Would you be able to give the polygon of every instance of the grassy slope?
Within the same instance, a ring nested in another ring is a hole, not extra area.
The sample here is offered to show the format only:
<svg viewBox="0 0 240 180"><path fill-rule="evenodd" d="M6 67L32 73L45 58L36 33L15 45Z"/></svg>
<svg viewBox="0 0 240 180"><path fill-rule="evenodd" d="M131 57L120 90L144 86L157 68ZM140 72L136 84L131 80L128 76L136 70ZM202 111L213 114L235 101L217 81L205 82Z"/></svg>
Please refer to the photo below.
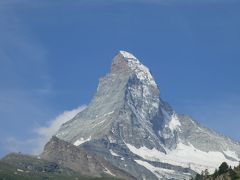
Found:
<svg viewBox="0 0 240 180"><path fill-rule="evenodd" d="M112 180L115 178L109 177L98 178L94 177L88 177L82 176L79 174L69 169L63 168L54 163L48 162L37 158L33 156L29 156L16 154L11 154L0 160L0 180L44 180L48 179L53 180L94 180Z"/></svg>

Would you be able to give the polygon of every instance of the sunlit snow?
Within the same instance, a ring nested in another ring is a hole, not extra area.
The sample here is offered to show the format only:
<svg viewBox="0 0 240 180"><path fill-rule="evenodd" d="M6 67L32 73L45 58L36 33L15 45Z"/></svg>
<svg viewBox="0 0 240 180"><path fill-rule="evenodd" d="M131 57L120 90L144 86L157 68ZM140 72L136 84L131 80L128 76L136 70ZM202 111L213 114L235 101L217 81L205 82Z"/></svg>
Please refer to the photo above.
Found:
<svg viewBox="0 0 240 180"><path fill-rule="evenodd" d="M235 153L237 152L232 151L228 149L229 150L223 151L227 156L228 156L234 159L238 160L239 159L237 154Z"/></svg>
<svg viewBox="0 0 240 180"><path fill-rule="evenodd" d="M179 129L181 131L180 127L181 125L181 124L176 114L175 113L172 115L170 115L163 109L162 108L162 112L166 121L169 122L168 125L166 125L172 132L177 129Z"/></svg>
<svg viewBox="0 0 240 180"><path fill-rule="evenodd" d="M120 157L117 153L113 152L114 151L110 149L110 151L111 155L115 156Z"/></svg>
<svg viewBox="0 0 240 180"><path fill-rule="evenodd" d="M234 166L238 165L238 161L232 161L227 159L222 152L212 152L214 151L206 152L194 148L192 144L186 145L180 142L175 150L167 150L167 154L161 152L154 148L153 149L149 149L146 147L137 148L134 146L130 144L126 144L130 151L139 156L142 157L147 160L156 161L162 162L184 167L189 168L199 173L203 170L208 169L210 173L211 172L214 172L215 169L219 167L222 162L227 162L229 165Z"/></svg>
<svg viewBox="0 0 240 180"><path fill-rule="evenodd" d="M78 146L86 142L91 140L91 136L87 139L81 138L73 143L75 144L73 145Z"/></svg>
<svg viewBox="0 0 240 180"><path fill-rule="evenodd" d="M137 60L137 58L132 54L126 51L120 51L120 52L123 56L124 58L129 59L133 59Z"/></svg>
<svg viewBox="0 0 240 180"><path fill-rule="evenodd" d="M149 80L146 82L148 83L156 87L157 87L157 85L154 79L151 74L149 69L140 62L135 56L128 52L124 51L120 51L120 52L128 63L129 67L136 72L136 74L138 78L138 79L143 80L147 80L145 79Z"/></svg>
<svg viewBox="0 0 240 180"><path fill-rule="evenodd" d="M149 170L154 174L160 179L163 179L163 177L169 178L172 176L170 175L176 172L173 170L164 169L164 168L155 167L147 162L140 160L135 160L138 164L143 166L147 169Z"/></svg>
<svg viewBox="0 0 240 180"><path fill-rule="evenodd" d="M116 175L111 172L108 168L104 167L104 172L110 175L115 177Z"/></svg>

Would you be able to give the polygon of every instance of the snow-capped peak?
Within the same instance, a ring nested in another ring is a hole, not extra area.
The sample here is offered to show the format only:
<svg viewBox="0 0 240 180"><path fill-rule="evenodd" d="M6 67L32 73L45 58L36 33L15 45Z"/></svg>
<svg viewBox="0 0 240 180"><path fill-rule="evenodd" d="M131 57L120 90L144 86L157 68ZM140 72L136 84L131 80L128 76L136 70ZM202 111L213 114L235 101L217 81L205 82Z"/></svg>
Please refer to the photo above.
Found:
<svg viewBox="0 0 240 180"><path fill-rule="evenodd" d="M114 58L112 63L111 72L101 79L96 94L86 110L81 112L74 118L63 125L58 132L57 138L70 143L76 146L80 146L101 157L114 166L118 164L120 168L139 180L148 179L175 179L188 179L197 172L207 169L212 172L224 161L233 166L240 160L240 144L224 137L215 132L204 127L192 119L190 116L179 114L160 98L160 91L155 81L148 68L142 64L140 60L130 53L125 51L120 51ZM112 169L107 170L108 166L103 172L111 174ZM108 154L101 152L110 152Z"/></svg>
<svg viewBox="0 0 240 180"><path fill-rule="evenodd" d="M137 58L132 54L126 51L121 51L123 50L119 51L119 52L125 59L126 60L133 59L139 62Z"/></svg>
<svg viewBox="0 0 240 180"><path fill-rule="evenodd" d="M149 69L139 61L139 59L132 54L126 51L121 51L123 50L119 51L119 53L128 64L129 68L135 72L139 80L148 80L146 81L149 85L150 84L154 86L157 87L157 85L152 75L151 74Z"/></svg>

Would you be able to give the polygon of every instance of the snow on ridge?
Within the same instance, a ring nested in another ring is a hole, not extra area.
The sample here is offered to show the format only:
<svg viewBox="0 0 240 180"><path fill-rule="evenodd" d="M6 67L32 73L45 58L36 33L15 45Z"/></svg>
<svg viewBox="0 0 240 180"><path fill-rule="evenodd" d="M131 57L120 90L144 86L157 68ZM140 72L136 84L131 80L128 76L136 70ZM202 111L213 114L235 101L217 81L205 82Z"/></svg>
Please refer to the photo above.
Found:
<svg viewBox="0 0 240 180"><path fill-rule="evenodd" d="M170 123L169 121L169 127L172 132L176 129L178 128L180 130L180 128L179 128L181 125L180 121L179 120L175 114L172 116Z"/></svg>
<svg viewBox="0 0 240 180"><path fill-rule="evenodd" d="M229 150L223 151L224 154L234 159L239 160L238 155L237 156L236 152L232 151L228 149Z"/></svg>
<svg viewBox="0 0 240 180"><path fill-rule="evenodd" d="M136 57L132 54L126 51L121 50L120 53L124 58L129 59L134 59L138 61Z"/></svg>
<svg viewBox="0 0 240 180"><path fill-rule="evenodd" d="M99 123L98 121L95 125L94 123L93 126L92 128L93 128L104 123L107 119L107 118L104 117L109 116L113 114L115 112L113 111L110 112L102 115L103 116L96 115L95 118L102 119L100 118L106 118L101 121Z"/></svg>
<svg viewBox="0 0 240 180"><path fill-rule="evenodd" d="M109 169L103 166L104 168L104 170L103 171L108 174L112 176L116 177L116 175L112 173Z"/></svg>
<svg viewBox="0 0 240 180"><path fill-rule="evenodd" d="M162 168L156 167L145 161L139 160L135 160L135 162L136 162L140 165L144 167L150 171L154 174L160 179L161 179L165 177L167 177L171 178L171 174L175 173L175 171L174 170L170 170Z"/></svg>
<svg viewBox="0 0 240 180"><path fill-rule="evenodd" d="M217 152L213 151L205 152L197 149L192 145L190 144L186 145L182 143L179 143L176 149L172 150L167 150L167 154L164 153L154 148L153 149L149 149L146 147L137 148L134 146L130 144L126 144L130 151L139 156L147 160L161 162L192 169L196 172L201 173L202 170L208 169L210 173L213 173L215 169L219 167L222 162L227 162L229 165L234 166L238 165L238 161L232 161L226 158L222 152Z"/></svg>
<svg viewBox="0 0 240 180"><path fill-rule="evenodd" d="M89 138L85 140L84 138L80 138L80 139L75 141L73 144L76 146L78 146L86 142L91 140L91 135Z"/></svg>
<svg viewBox="0 0 240 180"><path fill-rule="evenodd" d="M103 117L110 115L114 113L114 111L112 111L103 115L105 116Z"/></svg>
<svg viewBox="0 0 240 180"><path fill-rule="evenodd" d="M134 71L135 71L138 78L138 79L143 80L147 79L149 84L156 86L157 86L157 85L153 77L150 72L150 70L139 61L138 58L137 58L132 54L128 52L124 51L120 51L120 53L128 63L129 67Z"/></svg>
<svg viewBox="0 0 240 180"><path fill-rule="evenodd" d="M180 127L181 125L181 124L176 114L174 113L173 115L169 115L163 108L162 110L162 114L163 112L164 118L165 118L168 123L169 121L168 125L165 125L172 131L170 132L174 132L174 130L179 129L181 131Z"/></svg>
<svg viewBox="0 0 240 180"><path fill-rule="evenodd" d="M93 128L104 123L107 119L105 119L95 124L93 124L93 127L91 128Z"/></svg>
<svg viewBox="0 0 240 180"><path fill-rule="evenodd" d="M100 116L98 115L94 116L97 118L100 118L108 116L114 113L114 111L113 111L106 113Z"/></svg>

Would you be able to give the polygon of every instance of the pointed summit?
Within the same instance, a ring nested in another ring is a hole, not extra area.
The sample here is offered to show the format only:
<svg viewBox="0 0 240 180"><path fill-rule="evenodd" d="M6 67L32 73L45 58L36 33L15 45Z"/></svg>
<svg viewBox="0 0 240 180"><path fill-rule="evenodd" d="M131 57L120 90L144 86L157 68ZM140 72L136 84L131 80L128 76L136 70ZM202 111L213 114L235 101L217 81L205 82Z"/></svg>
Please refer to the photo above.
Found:
<svg viewBox="0 0 240 180"><path fill-rule="evenodd" d="M72 143L73 144L79 144L79 142L84 142L88 139L98 139L106 136L110 139L116 139L123 143L123 141L131 143L140 148L144 140L150 149L156 146L160 149L160 144L157 137L152 129L147 130L143 130L146 125L159 113L160 97L159 89L148 68L143 65L135 56L127 52L121 51L114 57L112 64L111 72L101 79L98 86L96 94L88 107L84 111L80 113L72 120L63 125L57 134L57 137L61 139ZM136 118L135 122L139 124L142 128L136 128L135 126L131 125L132 117ZM124 127L129 127L129 132L124 132L127 130L119 128L119 124ZM133 139L133 133L139 134L139 140ZM150 137L147 139L143 138Z"/></svg>
<svg viewBox="0 0 240 180"><path fill-rule="evenodd" d="M123 59L129 60L130 59L138 61L138 59L132 54L126 51L121 51L123 50L119 51L119 55L120 54L125 58Z"/></svg>
<svg viewBox="0 0 240 180"><path fill-rule="evenodd" d="M131 53L126 51L119 51L119 52L113 59L111 70L111 73L115 74L118 73L122 73L126 74L128 72L135 74L140 81L143 81L148 84L153 86L157 87L157 85L150 71L146 66L142 64L138 58Z"/></svg>

